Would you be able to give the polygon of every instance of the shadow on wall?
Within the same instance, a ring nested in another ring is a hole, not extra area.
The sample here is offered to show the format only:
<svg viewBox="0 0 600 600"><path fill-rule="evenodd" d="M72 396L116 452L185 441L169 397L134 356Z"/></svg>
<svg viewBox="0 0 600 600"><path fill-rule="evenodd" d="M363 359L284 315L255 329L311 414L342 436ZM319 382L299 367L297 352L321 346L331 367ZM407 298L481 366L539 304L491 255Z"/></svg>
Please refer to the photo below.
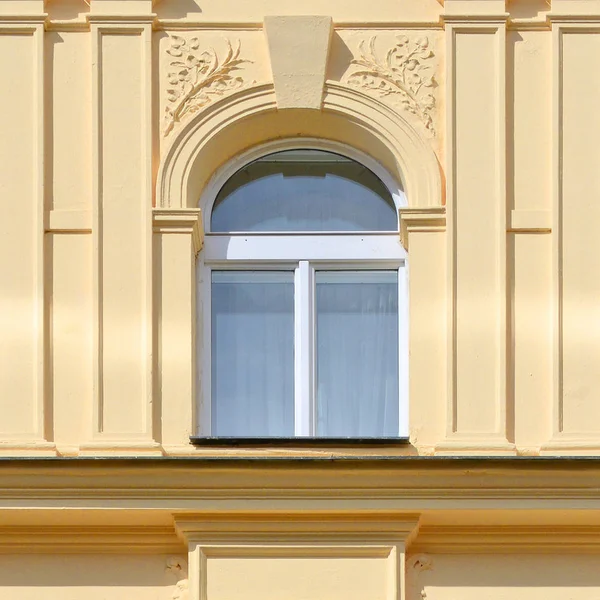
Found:
<svg viewBox="0 0 600 600"><path fill-rule="evenodd" d="M328 62L328 66L326 78L330 80L340 81L348 69L354 57L351 50L338 33L334 32L331 39L330 54L330 59Z"/></svg>
<svg viewBox="0 0 600 600"><path fill-rule="evenodd" d="M178 0L175 2L167 1L156 4L155 11L158 17L162 19L194 19L199 17L203 12L199 4L194 0Z"/></svg>
<svg viewBox="0 0 600 600"><path fill-rule="evenodd" d="M512 18L528 18L532 19L539 18L543 18L544 13L548 12L551 8L550 4L550 0L520 0L520 2L511 2L510 9Z"/></svg>
<svg viewBox="0 0 600 600"><path fill-rule="evenodd" d="M89 13L90 7L88 3L84 0L62 0L46 3L46 11L50 19L55 20L78 20L83 19L85 14Z"/></svg>

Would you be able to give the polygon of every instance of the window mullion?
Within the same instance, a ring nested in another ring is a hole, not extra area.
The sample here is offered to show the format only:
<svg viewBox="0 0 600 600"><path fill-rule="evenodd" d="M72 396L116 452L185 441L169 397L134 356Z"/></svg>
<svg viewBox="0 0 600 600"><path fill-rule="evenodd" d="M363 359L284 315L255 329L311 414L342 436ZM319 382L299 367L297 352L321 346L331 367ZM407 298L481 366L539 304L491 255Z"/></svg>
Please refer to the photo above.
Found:
<svg viewBox="0 0 600 600"><path fill-rule="evenodd" d="M295 272L295 436L315 436L314 417L314 294L314 270L308 261L301 261Z"/></svg>

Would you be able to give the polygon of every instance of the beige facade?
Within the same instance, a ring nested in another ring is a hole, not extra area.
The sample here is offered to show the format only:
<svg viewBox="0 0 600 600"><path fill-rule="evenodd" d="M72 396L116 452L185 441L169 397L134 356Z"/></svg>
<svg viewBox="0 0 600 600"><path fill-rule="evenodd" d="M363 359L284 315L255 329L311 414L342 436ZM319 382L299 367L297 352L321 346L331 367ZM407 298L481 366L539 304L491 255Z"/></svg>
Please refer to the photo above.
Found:
<svg viewBox="0 0 600 600"><path fill-rule="evenodd" d="M600 368L600 240L595 219L600 195L600 1L594 0L311 0L293 3L283 0L0 0L0 205L0 598L260 600L429 600L530 598L592 600L600 596L600 494ZM220 185L251 156L294 145L347 149L377 165L405 190L408 205L400 208L398 243L409 253L408 443L192 445L189 438L204 430L202 363L209 349L202 335L203 301L195 265L203 259L205 222ZM399 67L392 59L398 50L413 57Z"/></svg>

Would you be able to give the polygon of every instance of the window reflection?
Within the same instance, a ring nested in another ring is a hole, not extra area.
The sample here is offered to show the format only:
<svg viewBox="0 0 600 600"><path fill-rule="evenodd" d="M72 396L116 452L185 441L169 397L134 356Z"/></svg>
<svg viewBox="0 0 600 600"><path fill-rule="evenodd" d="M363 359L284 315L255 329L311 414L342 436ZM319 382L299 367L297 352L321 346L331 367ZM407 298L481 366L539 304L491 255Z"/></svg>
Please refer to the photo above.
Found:
<svg viewBox="0 0 600 600"><path fill-rule="evenodd" d="M247 232L332 231L397 231L397 220L396 209L390 192L373 172L355 161L333 153L316 150L290 150L272 154L250 163L233 175L218 194L212 213L211 232Z"/></svg>

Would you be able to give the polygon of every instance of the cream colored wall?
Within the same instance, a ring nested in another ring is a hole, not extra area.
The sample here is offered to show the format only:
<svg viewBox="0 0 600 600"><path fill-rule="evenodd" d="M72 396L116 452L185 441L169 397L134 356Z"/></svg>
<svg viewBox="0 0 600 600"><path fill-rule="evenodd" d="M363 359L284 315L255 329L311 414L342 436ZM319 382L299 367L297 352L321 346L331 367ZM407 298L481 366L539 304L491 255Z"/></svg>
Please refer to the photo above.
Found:
<svg viewBox="0 0 600 600"><path fill-rule="evenodd" d="M42 555L16 556L0 555L0 595L7 600L35 600L41 597L60 598L66 600L80 600L84 598L91 600L164 600L171 597L176 580L166 571L167 556L129 556L125 554L103 555L91 554L83 556L65 554L56 556Z"/></svg>
<svg viewBox="0 0 600 600"><path fill-rule="evenodd" d="M540 598L559 600L567 594L574 600L595 600L600 592L597 557L585 554L561 555L502 554L491 556L472 554L409 554L407 558L407 600L452 600L457 597L476 600L483 596L492 600L504 600L508 598ZM171 600L175 591L175 579L166 567L174 558L167 556L139 556L90 554L82 556L65 554L57 556L39 555L0 556L0 595L7 600L37 600L40 596L68 600L79 600L83 597L92 600ZM311 559L272 558L254 562L257 567L249 569L238 560L219 559L215 562L230 563L210 565L211 578L207 592L207 598L232 597L255 597L277 597L269 594L278 590L279 583L291 597L307 597L302 592L328 592L327 598L347 597L338 595L346 589L351 597L376 599L388 596L385 589L388 579L380 559L312 559L323 564L319 568L321 579L301 577L307 567L297 569L293 562L308 563ZM246 573L246 580L230 575L241 570ZM261 569L270 567L277 570L264 574ZM350 579L355 587L347 586ZM297 585L289 587L291 580ZM30 586L34 577L36 585Z"/></svg>
<svg viewBox="0 0 600 600"><path fill-rule="evenodd" d="M493 600L504 600L510 598L545 598L549 600L558 600L566 595L574 600L591 600L600 594L600 579L598 575L598 556L574 555L564 556L540 556L512 554L488 556L475 555L441 555L425 555L428 560L426 570L421 569L418 561L423 559L423 555L408 558L408 584L413 594L410 598L432 600L448 600L458 597L468 600L474 600L484 597Z"/></svg>
<svg viewBox="0 0 600 600"><path fill-rule="evenodd" d="M600 8L595 0L512 0L375 0L371 2L324 0L291 5L273 1L131 0L0 0L0 70L7 93L0 98L0 196L4 217L0 226L1 325L0 348L0 453L17 455L176 454L201 453L187 443L195 428L197 365L194 257L201 244L201 221L197 206L215 172L243 150L279 137L310 136L346 143L372 155L405 184L410 207L402 213L402 239L410 255L410 428L412 445L420 454L600 454L598 340L598 245L595 224L598 177ZM434 77L435 85L415 91L406 105L401 94L381 95L377 88L386 67L361 80L355 60L380 60L398 43L416 51L415 72ZM180 51L212 60L218 86L201 86L197 99L183 103Z"/></svg>

